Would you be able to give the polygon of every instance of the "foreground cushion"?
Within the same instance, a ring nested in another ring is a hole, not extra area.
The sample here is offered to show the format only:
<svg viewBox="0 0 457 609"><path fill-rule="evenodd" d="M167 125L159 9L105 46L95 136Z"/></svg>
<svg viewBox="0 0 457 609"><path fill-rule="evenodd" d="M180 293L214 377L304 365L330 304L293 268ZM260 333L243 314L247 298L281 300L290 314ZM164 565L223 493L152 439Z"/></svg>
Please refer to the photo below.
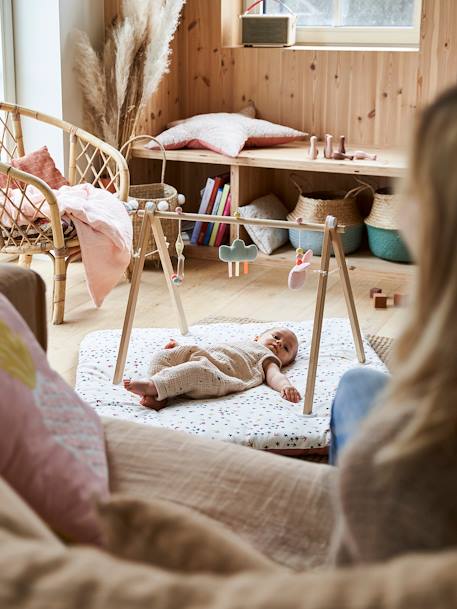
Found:
<svg viewBox="0 0 457 609"><path fill-rule="evenodd" d="M5 297L0 296L0 474L52 529L67 540L82 542L98 542L100 537L93 503L97 498L106 496L108 489L108 478L103 433L99 418L49 366L45 354L24 321Z"/></svg>
<svg viewBox="0 0 457 609"><path fill-rule="evenodd" d="M6 529L12 534L20 538L27 539L33 539L52 542L54 544L59 546L63 545L46 525L12 488L4 479L0 477L0 519L1 527Z"/></svg>
<svg viewBox="0 0 457 609"><path fill-rule="evenodd" d="M230 157L236 157L244 147L267 147L305 139L307 134L283 125L279 125L252 117L252 106L249 106L238 113L216 113L197 115L185 120L174 123L171 128L158 135L156 139L167 149L194 148L200 149L205 148ZM144 147L152 149L158 148L157 144L152 141Z"/></svg>
<svg viewBox="0 0 457 609"><path fill-rule="evenodd" d="M58 189L64 185L70 184L57 168L46 146L43 147L26 155L16 159L12 159L11 164L14 168L24 171L42 179L51 189ZM6 175L0 174L0 187L5 187L7 180ZM18 187L13 182L9 188Z"/></svg>

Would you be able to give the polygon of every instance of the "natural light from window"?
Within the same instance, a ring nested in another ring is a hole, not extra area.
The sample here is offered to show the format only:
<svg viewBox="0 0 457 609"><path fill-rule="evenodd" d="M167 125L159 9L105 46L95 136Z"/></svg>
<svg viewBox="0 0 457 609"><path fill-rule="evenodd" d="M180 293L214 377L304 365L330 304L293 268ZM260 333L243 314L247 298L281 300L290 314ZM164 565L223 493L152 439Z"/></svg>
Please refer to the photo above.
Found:
<svg viewBox="0 0 457 609"><path fill-rule="evenodd" d="M12 23L12 9L11 0L0 0L0 100L14 101L15 96L14 77L14 61Z"/></svg>
<svg viewBox="0 0 457 609"><path fill-rule="evenodd" d="M366 44L419 44L419 32L421 0L287 0L283 3L273 0L264 0L263 9L266 14L288 13L286 6L297 15L297 40L302 43L310 43L319 42L323 43Z"/></svg>

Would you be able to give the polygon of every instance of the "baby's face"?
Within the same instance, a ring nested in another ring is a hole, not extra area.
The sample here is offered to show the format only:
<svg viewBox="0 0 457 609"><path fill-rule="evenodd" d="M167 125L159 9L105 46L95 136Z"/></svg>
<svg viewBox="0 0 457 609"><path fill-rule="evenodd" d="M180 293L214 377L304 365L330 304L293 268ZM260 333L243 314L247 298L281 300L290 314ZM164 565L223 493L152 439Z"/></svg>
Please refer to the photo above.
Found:
<svg viewBox="0 0 457 609"><path fill-rule="evenodd" d="M264 333L256 338L257 342L269 349L279 358L283 366L287 366L294 361L298 350L298 340L295 334L287 328L273 328L272 330L268 330Z"/></svg>

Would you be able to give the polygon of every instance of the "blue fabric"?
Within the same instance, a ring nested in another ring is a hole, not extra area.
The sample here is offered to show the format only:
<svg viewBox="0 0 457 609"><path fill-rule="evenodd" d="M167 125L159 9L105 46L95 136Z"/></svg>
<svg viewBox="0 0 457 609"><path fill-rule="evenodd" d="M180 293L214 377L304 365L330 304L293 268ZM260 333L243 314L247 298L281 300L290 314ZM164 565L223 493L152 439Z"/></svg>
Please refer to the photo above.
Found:
<svg viewBox="0 0 457 609"><path fill-rule="evenodd" d="M385 387L389 379L389 375L367 368L358 368L346 372L341 379L332 405L330 428L331 432L331 439L329 459L331 464L336 465L342 450L359 429L362 422L372 410L378 396Z"/></svg>

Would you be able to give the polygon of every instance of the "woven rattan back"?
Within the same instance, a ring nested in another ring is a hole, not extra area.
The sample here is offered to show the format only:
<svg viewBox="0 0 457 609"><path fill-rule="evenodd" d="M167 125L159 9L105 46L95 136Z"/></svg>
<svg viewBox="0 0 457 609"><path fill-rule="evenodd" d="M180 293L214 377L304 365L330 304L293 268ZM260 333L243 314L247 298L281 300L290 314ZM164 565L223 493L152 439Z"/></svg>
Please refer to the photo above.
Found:
<svg viewBox="0 0 457 609"><path fill-rule="evenodd" d="M24 148L22 130L23 121L36 121L50 125L62 131L67 139L69 152L68 159L68 171L65 172L71 185L86 182L113 192L117 192L121 200L127 201L129 184L129 174L126 162L122 154L102 140L83 130L78 128L67 122L23 107L5 103L0 103L0 160L5 163L10 163L12 159L22 156L27 152Z"/></svg>
<svg viewBox="0 0 457 609"><path fill-rule="evenodd" d="M12 111L6 110L0 112L0 160L6 163L10 163L12 159L23 155L23 143L20 117L15 115ZM19 133L17 136L16 131L19 125Z"/></svg>
<svg viewBox="0 0 457 609"><path fill-rule="evenodd" d="M64 243L62 227L56 199L54 193L47 188L46 184L37 178L32 178L27 174L4 163L0 163L0 169L7 173L1 173L2 181L0 181L0 250L5 253L35 253L63 247Z"/></svg>

